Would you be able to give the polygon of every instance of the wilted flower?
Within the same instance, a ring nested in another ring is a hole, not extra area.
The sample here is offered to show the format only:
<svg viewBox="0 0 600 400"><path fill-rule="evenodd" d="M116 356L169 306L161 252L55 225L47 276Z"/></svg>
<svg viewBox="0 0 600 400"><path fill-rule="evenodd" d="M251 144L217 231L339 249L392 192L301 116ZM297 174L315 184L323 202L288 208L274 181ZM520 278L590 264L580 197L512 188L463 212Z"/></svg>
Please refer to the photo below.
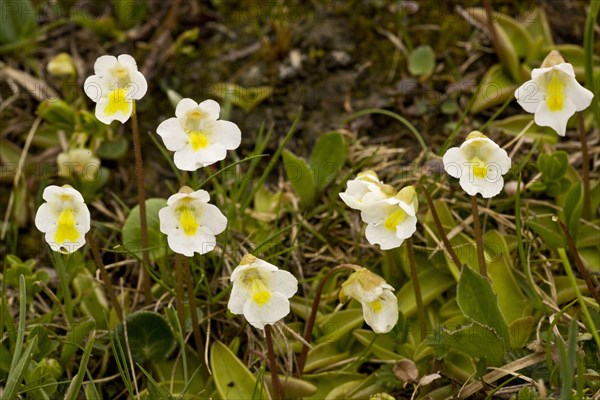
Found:
<svg viewBox="0 0 600 400"><path fill-rule="evenodd" d="M418 203L416 192L413 186L407 186L401 190L394 196L373 203L363 208L361 214L363 221L368 224L365 231L366 239L372 244L379 244L382 250L387 250L401 246L404 240L410 237L416 230Z"/></svg>
<svg viewBox="0 0 600 400"><path fill-rule="evenodd" d="M263 329L266 324L273 324L288 315L290 311L289 299L298 291L298 280L290 273L279 269L270 263L247 254L233 272L230 279L234 284L228 304L229 310L235 314L243 314L247 321L257 329Z"/></svg>
<svg viewBox="0 0 600 400"><path fill-rule="evenodd" d="M157 132L162 138L167 149L174 152L174 163L180 170L193 171L224 159L228 150L235 150L241 143L241 132L237 125L229 121L219 120L220 107L218 103L212 100L205 100L199 104L188 98L184 98L177 104L175 116L164 121L157 127Z"/></svg>
<svg viewBox="0 0 600 400"><path fill-rule="evenodd" d="M96 177L100 164L100 160L93 155L92 151L86 148L72 148L58 155L57 160L59 175L64 177L71 178L75 175L80 176L87 180L92 180Z"/></svg>
<svg viewBox="0 0 600 400"><path fill-rule="evenodd" d="M394 327L398 320L399 315L397 299L393 292L394 288L378 275L365 268L354 266L355 272L343 283L339 294L340 302L344 303L353 298L361 303L365 322L377 333L387 333Z"/></svg>
<svg viewBox="0 0 600 400"><path fill-rule="evenodd" d="M76 75L76 71L74 63L72 57L68 53L60 53L54 57L48 62L47 69L50 74L57 77L68 76L72 76Z"/></svg>
<svg viewBox="0 0 600 400"><path fill-rule="evenodd" d="M518 102L526 112L535 113L534 120L537 125L552 127L560 136L565 136L567 123L569 119L575 112L585 110L590 104L594 94L582 86L576 80L573 66L565 62L560 53L554 50L546 58L540 68L533 69L530 80L526 82L515 91L515 96Z"/></svg>
<svg viewBox="0 0 600 400"><path fill-rule="evenodd" d="M216 235L224 231L227 225L227 219L216 206L209 204L210 196L205 190L194 191L186 185L177 193L169 197L167 201L167 206L159 210L160 231L167 236L168 245L175 252L190 257L196 252L202 254L212 251L216 245Z"/></svg>
<svg viewBox="0 0 600 400"><path fill-rule="evenodd" d="M132 114L135 100L139 100L147 93L147 83L142 73L138 71L136 62L130 55L122 54L117 57L106 55L99 57L96 61L94 67L95 74L87 78L84 84L84 91L89 98L96 102L95 115L102 123L109 124L115 120L125 123Z"/></svg>
<svg viewBox="0 0 600 400"><path fill-rule="evenodd" d="M85 235L90 229L90 214L88 209L81 194L69 185L60 186L52 185L45 188L43 194L43 198L46 202L39 207L35 217L35 222L36 228L45 234L45 239L53 251L64 253L71 253L82 247L85 243Z"/></svg>
<svg viewBox="0 0 600 400"><path fill-rule="evenodd" d="M449 175L458 179L461 186L469 195L473 196L479 193L485 198L490 198L500 193L504 184L503 175L507 173L511 166L511 160L504 149L500 148L497 144L478 131L473 131L468 135L466 140L461 146L448 149L443 158L444 168Z"/></svg>
<svg viewBox="0 0 600 400"><path fill-rule="evenodd" d="M368 170L358 174L356 178L347 182L347 188L345 192L338 193L339 195L348 206L354 209L360 210L374 202L384 199L393 195L394 191L389 185L384 185L379 179L374 171Z"/></svg>

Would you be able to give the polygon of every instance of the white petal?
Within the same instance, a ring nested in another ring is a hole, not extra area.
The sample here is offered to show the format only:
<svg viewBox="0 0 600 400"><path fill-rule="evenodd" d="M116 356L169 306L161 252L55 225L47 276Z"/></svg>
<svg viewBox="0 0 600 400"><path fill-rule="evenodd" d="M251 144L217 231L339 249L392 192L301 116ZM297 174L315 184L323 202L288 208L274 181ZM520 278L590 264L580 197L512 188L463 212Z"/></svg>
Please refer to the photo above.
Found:
<svg viewBox="0 0 600 400"><path fill-rule="evenodd" d="M402 239L406 239L412 236L416 230L417 220L416 215L411 215L406 218L403 222L396 227L396 236Z"/></svg>
<svg viewBox="0 0 600 400"><path fill-rule="evenodd" d="M499 176L499 179L493 181L476 177L470 176L472 174L464 174L461 178L459 182L462 188L469 195L473 196L479 193L485 198L489 198L495 196L501 192L503 188L503 178Z"/></svg>
<svg viewBox="0 0 600 400"><path fill-rule="evenodd" d="M184 198L190 197L189 196L189 194L181 192L179 192L172 195L167 199L167 203L168 205L172 205Z"/></svg>
<svg viewBox="0 0 600 400"><path fill-rule="evenodd" d="M464 154L461 149L457 147L454 147L447 150L443 157L443 162L445 171L451 176L456 178L460 178L464 167L464 163L466 162L466 158Z"/></svg>
<svg viewBox="0 0 600 400"><path fill-rule="evenodd" d="M340 198L351 208L360 210L370 202L384 197L384 196L380 189L375 184L359 179L355 179L347 182L347 187L346 191L339 194ZM367 198L365 197L372 193L372 195Z"/></svg>
<svg viewBox="0 0 600 400"><path fill-rule="evenodd" d="M504 149L498 148L491 154L486 163L487 173L486 180L494 181L509 171L511 167L511 160L507 153Z"/></svg>
<svg viewBox="0 0 600 400"><path fill-rule="evenodd" d="M216 245L216 241L214 236L210 230L204 227L199 227L195 235L191 236L186 235L180 230L178 230L174 233L167 234L168 245L174 252L185 255L189 257L193 257L194 253L204 254L213 250Z"/></svg>
<svg viewBox="0 0 600 400"><path fill-rule="evenodd" d="M117 58L113 56L109 55L104 55L99 57L98 57L94 65L94 70L95 74L101 77L108 77L111 73L110 71L115 67L118 62Z"/></svg>
<svg viewBox="0 0 600 400"><path fill-rule="evenodd" d="M228 303L228 308L232 313L237 314L243 314L244 305L249 299L250 301L250 296L248 292L243 285L234 283L233 286Z"/></svg>
<svg viewBox="0 0 600 400"><path fill-rule="evenodd" d="M173 233L176 233L179 223L172 207L168 206L160 209L158 215L159 213L159 220L160 226L159 225L160 232L164 234L169 235Z"/></svg>
<svg viewBox="0 0 600 400"><path fill-rule="evenodd" d="M559 64L554 66L553 69L558 70L571 77L575 77L576 76L574 70L573 65L569 63L561 63Z"/></svg>
<svg viewBox="0 0 600 400"><path fill-rule="evenodd" d="M127 54L122 54L117 57L117 59L118 63L122 66L127 68L130 72L133 72L138 70L136 61L135 60L131 55Z"/></svg>
<svg viewBox="0 0 600 400"><path fill-rule="evenodd" d="M215 101L210 99L204 101L199 104L199 108L205 113L209 116L209 118L213 120L217 120L219 117L220 112L220 108L219 104Z"/></svg>
<svg viewBox="0 0 600 400"><path fill-rule="evenodd" d="M174 162L177 168L181 170L188 171L194 171L202 167L202 163L197 160L195 156L194 151L189 144L175 152L174 157Z"/></svg>
<svg viewBox="0 0 600 400"><path fill-rule="evenodd" d="M367 240L372 244L379 244L382 250L386 250L399 247L403 243L403 239L396 236L396 231L391 231L385 228L383 224L368 224L366 228L365 233Z"/></svg>
<svg viewBox="0 0 600 400"><path fill-rule="evenodd" d="M43 203L38 209L35 218L35 225L38 230L42 232L46 232L56 225L58 216L53 206L48 203Z"/></svg>
<svg viewBox="0 0 600 400"><path fill-rule="evenodd" d="M298 281L290 272L281 270L271 272L272 276L271 286L273 290L283 295L284 297L289 298L293 296L297 292L298 288Z"/></svg>
<svg viewBox="0 0 600 400"><path fill-rule="evenodd" d="M576 108L572 101L567 97L564 101L563 109L559 111L550 111L550 110L545 102L541 103L536 112L534 118L536 124L540 126L548 126L555 130L560 136L565 136L567 123L569 119L575 112Z"/></svg>
<svg viewBox="0 0 600 400"><path fill-rule="evenodd" d="M210 201L210 196L208 192L205 190L201 189L196 191L189 194L188 197L192 198L199 201L206 203Z"/></svg>
<svg viewBox="0 0 600 400"><path fill-rule="evenodd" d="M138 100L144 97L147 92L148 86L147 82L143 74L139 71L135 71L131 76L131 82L128 83L126 87L127 91L127 99Z"/></svg>
<svg viewBox="0 0 600 400"><path fill-rule="evenodd" d="M126 112L118 111L113 114L109 115L106 114L106 108L109 102L108 97L102 97L97 103L95 109L95 114L97 119L103 123L109 125L112 121L117 120L124 123L130 118L133 110L131 102L127 102L128 106Z"/></svg>
<svg viewBox="0 0 600 400"><path fill-rule="evenodd" d="M501 176L498 180L489 181L486 177L485 185L481 185L480 192L483 198L490 198L495 196L499 194L503 190L504 186L504 180Z"/></svg>
<svg viewBox="0 0 600 400"><path fill-rule="evenodd" d="M175 114L177 118L186 118L188 112L193 109L197 107L198 107L198 103L196 103L193 99L187 98L182 98L177 105L176 109Z"/></svg>
<svg viewBox="0 0 600 400"><path fill-rule="evenodd" d="M45 201L50 202L55 201L59 198L62 193L63 195L63 190L64 189L59 186L55 185L50 185L45 188L43 192L42 197Z"/></svg>
<svg viewBox="0 0 600 400"><path fill-rule="evenodd" d="M97 75L93 75L88 77L85 81L83 86L85 94L93 101L97 103L99 101L104 97L107 96L110 90L105 80L101 78Z"/></svg>
<svg viewBox="0 0 600 400"><path fill-rule="evenodd" d="M531 73L532 80L536 81L536 82L546 74L555 69L553 68L555 67L548 67L544 68L534 68Z"/></svg>
<svg viewBox="0 0 600 400"><path fill-rule="evenodd" d="M545 100L545 94L540 85L540 84L533 80L529 80L515 90L515 96L518 103L526 112L533 113L535 112L539 104Z"/></svg>
<svg viewBox="0 0 600 400"><path fill-rule="evenodd" d="M370 304L364 303L362 305L365 322L377 333L386 333L392 330L398 320L399 316L397 300L396 296L392 292L385 290L378 300L380 303L382 308L377 312L374 311Z"/></svg>
<svg viewBox="0 0 600 400"><path fill-rule="evenodd" d="M364 222L369 224L378 223L382 221L386 218L392 213L397 210L398 199L393 197L391 198L387 198L376 201L369 201L365 203L361 210L361 217Z"/></svg>
<svg viewBox="0 0 600 400"><path fill-rule="evenodd" d="M203 204L202 211L198 223L202 226L204 226L211 230L214 235L219 234L224 231L227 225L227 219L219 209L215 206L211 204Z"/></svg>
<svg viewBox="0 0 600 400"><path fill-rule="evenodd" d="M587 89L577 82L575 78L570 78L566 86L566 96L569 100L573 102L576 111L581 111L589 107L593 98L593 93Z"/></svg>
<svg viewBox="0 0 600 400"><path fill-rule="evenodd" d="M213 128L214 130L211 139L215 141L224 145L227 150L233 150L239 147L241 140L241 132L237 125L229 121L219 120L214 123Z"/></svg>
<svg viewBox="0 0 600 400"><path fill-rule="evenodd" d="M290 313L290 304L287 298L277 292L273 292L268 302L264 305L260 306L251 299L246 302L244 306L243 313L248 322L257 329L263 329L265 325L274 323L282 319Z"/></svg>
<svg viewBox="0 0 600 400"><path fill-rule="evenodd" d="M171 151L177 151L181 149L188 143L189 139L183 128L181 124L181 120L175 117L166 120L161 123L157 128L157 132L161 137L166 148Z"/></svg>
<svg viewBox="0 0 600 400"><path fill-rule="evenodd" d="M76 228L77 230L81 230L82 235L85 235L91 228L91 222L90 213L86 205L82 204L76 211L74 216L75 220Z"/></svg>

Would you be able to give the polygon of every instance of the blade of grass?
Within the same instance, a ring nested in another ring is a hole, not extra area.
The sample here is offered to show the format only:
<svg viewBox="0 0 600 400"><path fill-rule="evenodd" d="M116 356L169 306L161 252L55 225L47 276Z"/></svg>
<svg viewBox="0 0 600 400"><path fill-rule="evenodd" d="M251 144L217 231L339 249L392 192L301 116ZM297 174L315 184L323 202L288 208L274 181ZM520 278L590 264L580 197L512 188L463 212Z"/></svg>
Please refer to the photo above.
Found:
<svg viewBox="0 0 600 400"><path fill-rule="evenodd" d="M58 273L60 290L62 297L62 301L64 304L64 308L66 313L65 317L67 322L67 325L71 325L73 318L73 314L71 298L71 293L69 287L69 280L67 279L66 268L64 260L62 254L58 254L52 251L50 254L54 265Z"/></svg>
<svg viewBox="0 0 600 400"><path fill-rule="evenodd" d="M566 253L565 249L559 248L557 250L566 272L570 283L576 294L578 301L579 301L586 325L588 329L592 335L595 341L597 346L600 347L600 337L594 323L588 310L586 304L583 299L582 295L577 283L569 260Z"/></svg>
<svg viewBox="0 0 600 400"><path fill-rule="evenodd" d="M23 378L26 368L28 367L33 355L33 350L37 348L37 335L27 345L26 349L22 353L16 365L11 369L7 378L5 387L0 400L14 400L17 396L19 385Z"/></svg>
<svg viewBox="0 0 600 400"><path fill-rule="evenodd" d="M25 332L26 320L26 286L25 279L24 275L19 275L19 319L18 328L15 346L10 368L11 372L15 368L20 359L23 346Z"/></svg>
<svg viewBox="0 0 600 400"><path fill-rule="evenodd" d="M131 375L128 368L125 354L121 343L118 335L113 331L110 335L111 341L112 353L116 362L118 370L126 389L129 394L129 398L133 399L135 398L134 394L133 387L131 380Z"/></svg>
<svg viewBox="0 0 600 400"><path fill-rule="evenodd" d="M82 384L90 357L91 356L92 348L95 338L96 333L97 332L93 331L85 346L81 360L79 362L79 368L77 374L72 381L64 397L65 400L77 400L79 396L79 392Z"/></svg>

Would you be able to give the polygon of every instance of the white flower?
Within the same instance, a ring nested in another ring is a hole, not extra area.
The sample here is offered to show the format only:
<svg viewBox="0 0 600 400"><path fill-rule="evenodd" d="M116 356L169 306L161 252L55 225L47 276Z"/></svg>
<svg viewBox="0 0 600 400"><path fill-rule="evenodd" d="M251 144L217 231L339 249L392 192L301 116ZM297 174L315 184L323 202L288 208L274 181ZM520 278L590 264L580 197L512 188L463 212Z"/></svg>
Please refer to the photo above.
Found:
<svg viewBox="0 0 600 400"><path fill-rule="evenodd" d="M343 303L347 302L349 298L353 298L361 303L365 322L377 333L387 333L394 327L398 320L399 315L397 299L393 292L394 288L378 275L365 268L355 266L355 271L342 285L339 295L340 301Z"/></svg>
<svg viewBox="0 0 600 400"><path fill-rule="evenodd" d="M378 179L377 175L374 171L368 170L358 174L356 178L347 182L347 188L345 192L338 193L339 195L346 204L351 208L361 210L372 203L389 197L393 194L393 190L389 185L385 185Z"/></svg>
<svg viewBox="0 0 600 400"><path fill-rule="evenodd" d="M94 156L91 150L84 148L73 148L61 153L57 156L58 174L63 177L72 178L76 175L81 176L86 180L95 180L100 164L100 160Z"/></svg>
<svg viewBox="0 0 600 400"><path fill-rule="evenodd" d="M503 175L507 173L511 167L511 160L504 149L500 148L497 144L478 131L473 131L468 135L466 140L461 146L448 149L443 158L444 168L449 175L458 179L461 186L469 195L473 196L479 193L485 198L490 198L499 194L502 190L504 183Z"/></svg>
<svg viewBox="0 0 600 400"><path fill-rule="evenodd" d="M229 121L219 120L220 107L218 103L212 100L205 100L199 104L188 98L184 98L177 104L175 116L164 121L157 127L157 132L162 138L167 149L174 152L174 163L180 170L193 171L224 159L228 150L235 150L241 143L241 132L237 125Z"/></svg>
<svg viewBox="0 0 600 400"><path fill-rule="evenodd" d="M210 196L205 190L194 191L188 187L182 187L180 192L170 196L167 202L167 206L159 210L160 231L167 236L168 245L175 252L190 257L196 252L202 254L212 251L216 245L216 235L224 231L227 225L227 219L216 206L209 204Z"/></svg>
<svg viewBox="0 0 600 400"><path fill-rule="evenodd" d="M43 194L43 198L46 202L39 207L35 217L35 224L38 230L45 233L45 239L53 251L64 253L71 253L82 247L85 243L85 235L90 229L90 214L82 196L78 191L68 185L60 186L52 185L45 188Z"/></svg>
<svg viewBox="0 0 600 400"><path fill-rule="evenodd" d="M258 329L263 329L266 324L273 324L288 315L290 311L289 299L298 291L298 280L290 273L279 269L270 263L247 254L232 273L231 278L233 287L228 304L229 310L235 314L242 314L251 325Z"/></svg>
<svg viewBox="0 0 600 400"><path fill-rule="evenodd" d="M135 100L139 100L147 93L147 83L142 73L138 71L136 62L130 55L122 54L117 57L106 55L99 57L96 61L94 67L95 75L88 77L84 83L84 91L89 98L96 102L95 115L102 123L109 124L115 120L125 123L131 116Z"/></svg>
<svg viewBox="0 0 600 400"><path fill-rule="evenodd" d="M541 68L532 69L531 80L526 82L515 91L515 96L518 102L526 112L535 113L534 120L537 125L552 127L560 136L565 136L567 123L569 119L575 112L585 110L590 104L594 94L580 85L576 80L573 66L565 61L557 51L552 51L545 59Z"/></svg>
<svg viewBox="0 0 600 400"><path fill-rule="evenodd" d="M363 221L368 224L365 231L366 239L372 244L379 244L382 250L386 250L399 247L405 239L409 238L416 230L418 202L417 196L414 187L410 186L404 188L393 197L387 198L364 207L361 213Z"/></svg>

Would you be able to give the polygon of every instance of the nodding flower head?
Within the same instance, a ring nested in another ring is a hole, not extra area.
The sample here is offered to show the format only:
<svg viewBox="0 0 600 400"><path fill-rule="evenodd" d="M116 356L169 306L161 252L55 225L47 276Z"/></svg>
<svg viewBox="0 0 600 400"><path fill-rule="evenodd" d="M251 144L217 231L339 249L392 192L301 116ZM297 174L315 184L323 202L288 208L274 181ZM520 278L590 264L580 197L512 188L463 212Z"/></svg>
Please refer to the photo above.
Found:
<svg viewBox="0 0 600 400"><path fill-rule="evenodd" d="M553 50L546 58L540 68L533 69L531 75L532 79L526 82L515 91L515 96L518 102L526 112L534 113L535 124L542 126L548 126L555 130L560 136L565 136L567 123L570 117L576 112L584 110L591 104L593 93L582 86L577 82L573 66L565 61L557 50Z"/></svg>
<svg viewBox="0 0 600 400"><path fill-rule="evenodd" d="M504 185L503 175L509 171L511 166L511 160L508 156L506 151L480 132L475 131L470 133L465 141L461 146L448 149L443 158L444 168L449 175L458 179L461 186L468 194L473 196L479 193L485 198L491 198L500 193Z"/></svg>
<svg viewBox="0 0 600 400"><path fill-rule="evenodd" d="M117 57L106 55L99 57L96 61L94 67L95 74L87 78L84 84L84 91L89 98L96 102L95 115L102 123L109 124L115 120L125 123L131 116L134 110L134 100L140 100L146 93L148 88L146 80L142 73L138 71L136 62L131 55L123 54Z"/></svg>
<svg viewBox="0 0 600 400"><path fill-rule="evenodd" d="M232 122L219 119L220 107L218 103L212 100L205 100L199 104L188 98L184 98L177 104L175 116L164 121L157 127L157 132L161 137L167 149L174 152L174 162L178 169L188 171L193 171L212 164L225 158L227 151L236 149L241 144L241 130Z"/></svg>

